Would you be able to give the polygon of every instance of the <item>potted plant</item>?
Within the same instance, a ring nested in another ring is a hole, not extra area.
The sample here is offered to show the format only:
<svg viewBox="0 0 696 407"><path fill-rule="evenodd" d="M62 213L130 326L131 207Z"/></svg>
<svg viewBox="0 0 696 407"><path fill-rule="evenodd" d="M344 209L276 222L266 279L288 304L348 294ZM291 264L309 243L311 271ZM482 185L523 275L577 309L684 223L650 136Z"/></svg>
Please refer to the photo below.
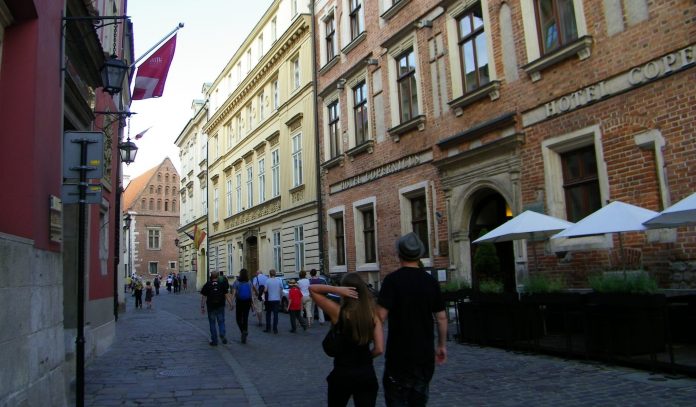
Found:
<svg viewBox="0 0 696 407"><path fill-rule="evenodd" d="M588 296L587 312L588 324L588 345L591 352L604 353L610 355L629 356L663 351L665 346L665 331L666 299L664 294L657 293L657 283L649 274L643 271L627 272L608 272L590 277L589 283L594 292Z"/></svg>
<svg viewBox="0 0 696 407"><path fill-rule="evenodd" d="M441 289L443 300L447 302L451 302L460 300L465 298L470 294L471 288L469 283L466 279L455 278L445 283L441 284Z"/></svg>

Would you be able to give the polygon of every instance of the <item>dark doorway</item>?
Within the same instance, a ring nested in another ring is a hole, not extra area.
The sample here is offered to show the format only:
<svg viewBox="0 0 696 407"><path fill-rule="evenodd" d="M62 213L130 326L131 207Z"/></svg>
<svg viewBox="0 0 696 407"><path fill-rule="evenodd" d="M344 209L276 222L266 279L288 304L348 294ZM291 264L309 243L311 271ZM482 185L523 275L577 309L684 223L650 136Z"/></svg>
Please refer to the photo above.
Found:
<svg viewBox="0 0 696 407"><path fill-rule="evenodd" d="M492 190L485 190L475 194L470 226L470 233L469 237L471 242L480 237L483 230L490 231L509 220L506 201L500 194ZM512 242L494 243L497 256L500 261L500 269L497 273L493 270L474 271L473 262L479 245L475 244L470 245L472 264L472 283L474 288L478 288L479 283L484 280L495 280L503 283L505 292L516 292L514 253Z"/></svg>
<svg viewBox="0 0 696 407"><path fill-rule="evenodd" d="M244 266L249 272L251 276L258 268L258 240L256 236L249 236L246 240L245 249L246 247L245 266Z"/></svg>

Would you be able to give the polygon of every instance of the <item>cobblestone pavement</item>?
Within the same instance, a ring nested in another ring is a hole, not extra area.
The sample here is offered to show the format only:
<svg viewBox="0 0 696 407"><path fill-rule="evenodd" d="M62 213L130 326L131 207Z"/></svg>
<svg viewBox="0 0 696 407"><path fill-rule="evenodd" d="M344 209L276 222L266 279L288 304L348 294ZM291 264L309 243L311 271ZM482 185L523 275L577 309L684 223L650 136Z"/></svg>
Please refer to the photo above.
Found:
<svg viewBox="0 0 696 407"><path fill-rule="evenodd" d="M322 353L321 340L328 327L316 324L306 332L289 333L289 315L280 314L279 335L264 333L251 315L248 344L241 344L233 312L225 312L229 344L216 347L208 346L208 318L200 313L198 293L170 294L164 292L154 300L154 310L134 310L132 300L128 304L128 311L118 319L116 341L107 353L92 361L86 368L86 405L91 406L288 406L326 406L326 376L331 369L331 360ZM696 378L675 377L601 364L510 352L493 348L481 348L449 342L447 363L437 368L431 384L430 406L694 406L696 398ZM374 362L381 383L383 357ZM384 405L381 390L377 405Z"/></svg>

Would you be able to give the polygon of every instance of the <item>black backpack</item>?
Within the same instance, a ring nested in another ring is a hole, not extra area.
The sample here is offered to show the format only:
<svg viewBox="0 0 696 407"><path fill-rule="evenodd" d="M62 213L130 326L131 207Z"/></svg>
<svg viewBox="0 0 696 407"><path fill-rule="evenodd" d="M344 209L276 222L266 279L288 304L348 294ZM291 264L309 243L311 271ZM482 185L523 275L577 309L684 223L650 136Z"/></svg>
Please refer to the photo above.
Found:
<svg viewBox="0 0 696 407"><path fill-rule="evenodd" d="M263 301L264 300L265 286L259 284L257 290L257 297L259 301ZM258 277L257 275L256 279L257 285L258 283Z"/></svg>
<svg viewBox="0 0 696 407"><path fill-rule="evenodd" d="M207 299L211 307L215 307L224 306L225 300L225 290L222 284L217 281L211 281L210 284L211 284Z"/></svg>

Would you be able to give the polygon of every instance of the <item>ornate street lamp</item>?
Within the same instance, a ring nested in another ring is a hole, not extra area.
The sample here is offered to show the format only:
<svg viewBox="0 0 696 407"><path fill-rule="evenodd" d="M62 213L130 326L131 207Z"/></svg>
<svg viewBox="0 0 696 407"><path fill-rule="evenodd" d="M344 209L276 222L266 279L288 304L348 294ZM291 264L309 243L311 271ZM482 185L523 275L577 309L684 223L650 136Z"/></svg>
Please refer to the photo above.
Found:
<svg viewBox="0 0 696 407"><path fill-rule="evenodd" d="M113 96L121 92L125 76L129 69L128 65L123 60L118 59L117 55L112 54L108 60L104 64L101 69L103 90Z"/></svg>
<svg viewBox="0 0 696 407"><path fill-rule="evenodd" d="M128 165L134 161L137 153L138 147L131 141L129 137L125 142L119 143L119 149L121 160L124 163Z"/></svg>

